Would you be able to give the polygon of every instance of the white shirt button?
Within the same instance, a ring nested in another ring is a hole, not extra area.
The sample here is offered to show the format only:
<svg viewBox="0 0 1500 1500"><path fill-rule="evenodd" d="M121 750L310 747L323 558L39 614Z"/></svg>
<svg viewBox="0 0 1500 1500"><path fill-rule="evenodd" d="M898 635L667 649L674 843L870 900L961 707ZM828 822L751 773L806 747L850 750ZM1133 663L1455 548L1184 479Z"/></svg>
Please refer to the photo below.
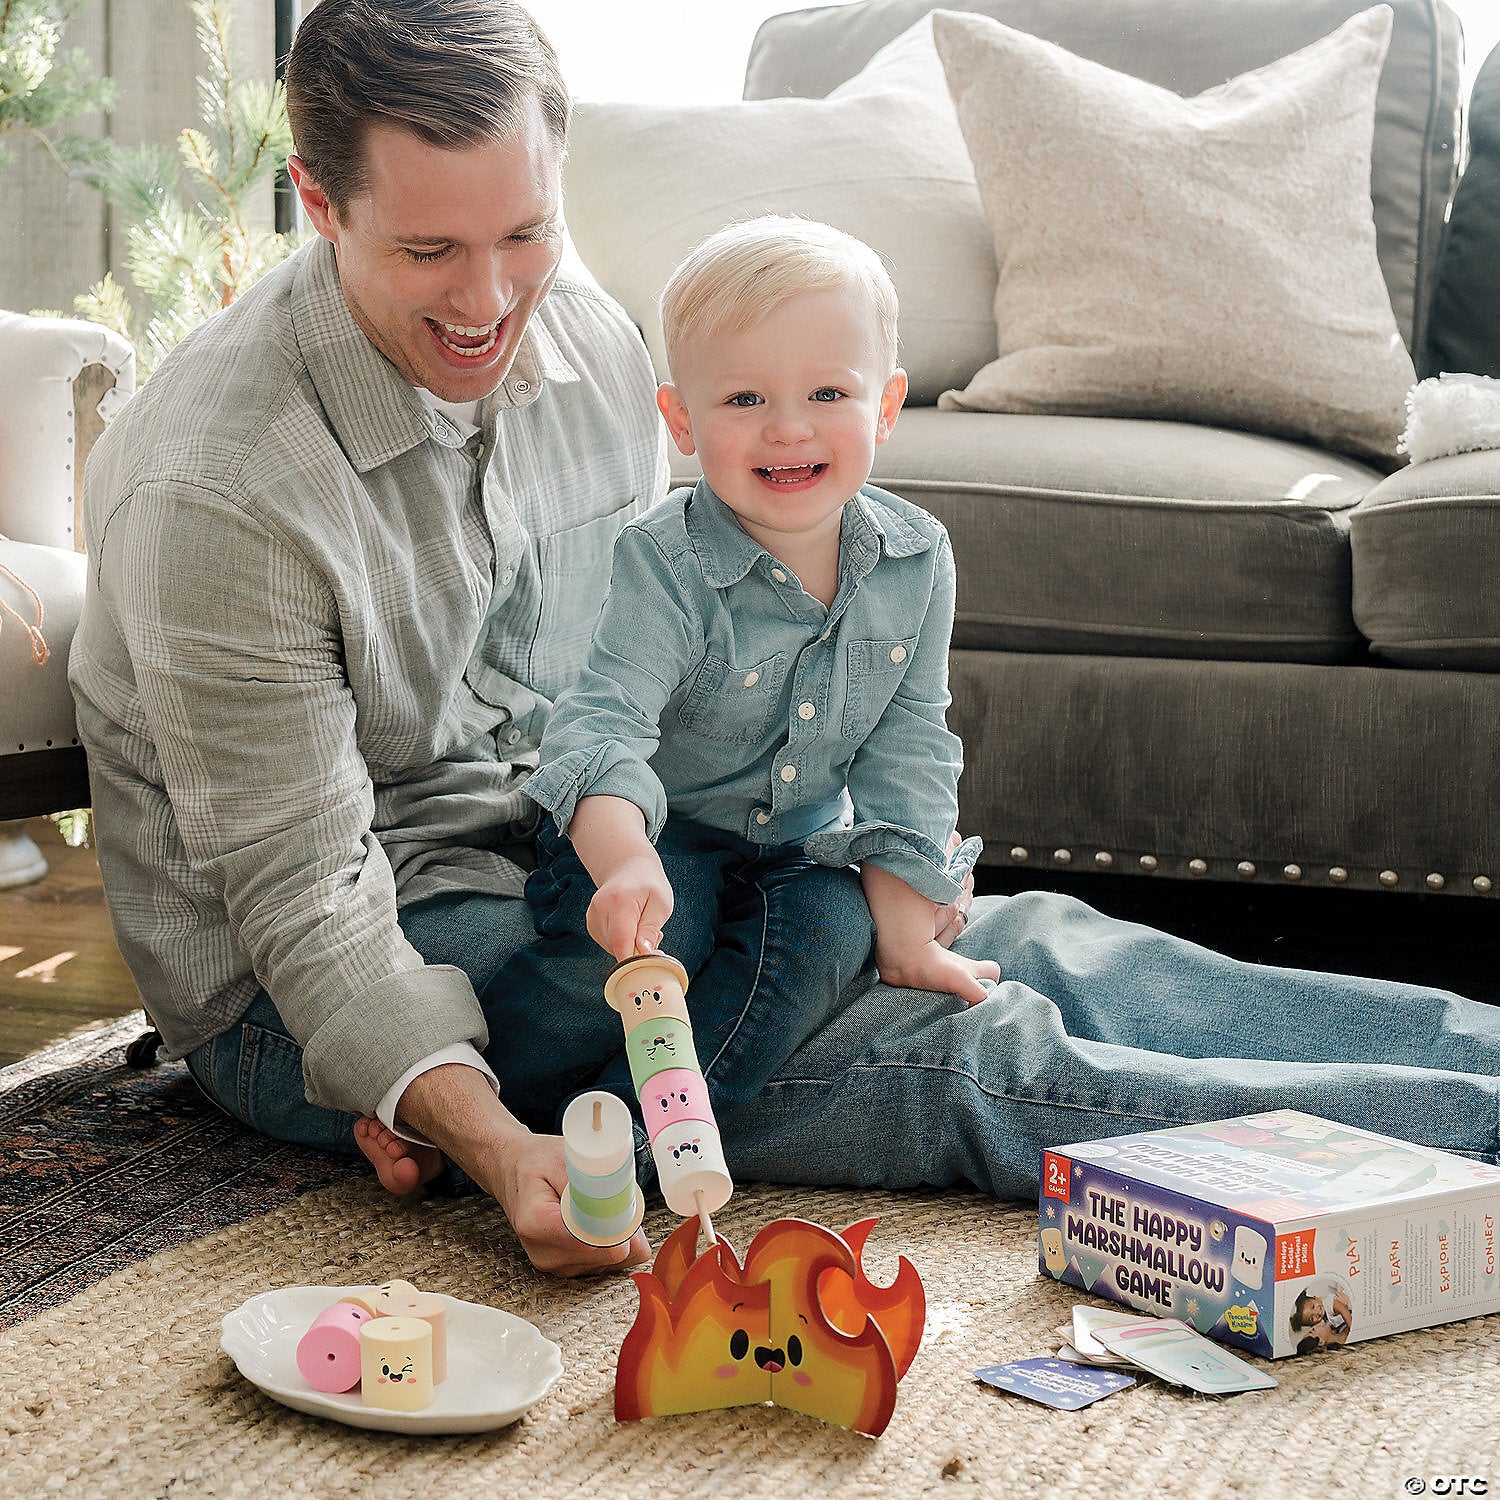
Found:
<svg viewBox="0 0 1500 1500"><path fill-rule="evenodd" d="M760 674L756 671L750 671L743 677L743 685L748 688L756 685L760 679Z"/></svg>
<svg viewBox="0 0 1500 1500"><path fill-rule="evenodd" d="M758 810L755 815L757 823L761 825L767 824L770 820L770 814L762 810Z"/></svg>
<svg viewBox="0 0 1500 1500"><path fill-rule="evenodd" d="M795 780L797 773L794 765L789 764L782 767L780 773L780 777L783 782L789 783Z"/></svg>
<svg viewBox="0 0 1500 1500"><path fill-rule="evenodd" d="M528 380L523 379L519 379L514 382L514 389L517 393L526 394L532 389L531 384Z"/></svg>
<svg viewBox="0 0 1500 1500"><path fill-rule="evenodd" d="M907 655L907 650L903 645L898 645L890 651L890 658L893 662L898 663L904 661Z"/></svg>
<svg viewBox="0 0 1500 1500"><path fill-rule="evenodd" d="M514 569L507 568L502 575L502 583L507 586L513 581L515 574Z"/></svg>
<svg viewBox="0 0 1500 1500"><path fill-rule="evenodd" d="M816 713L815 705L810 702L803 702L798 707L797 711L800 718L805 721L813 719Z"/></svg>
<svg viewBox="0 0 1500 1500"><path fill-rule="evenodd" d="M517 729L511 729L506 736L507 743L514 744L518 742L521 738L521 732Z"/></svg>
<svg viewBox="0 0 1500 1500"><path fill-rule="evenodd" d="M772 568L772 577L778 582L787 582L787 575L781 568Z"/></svg>

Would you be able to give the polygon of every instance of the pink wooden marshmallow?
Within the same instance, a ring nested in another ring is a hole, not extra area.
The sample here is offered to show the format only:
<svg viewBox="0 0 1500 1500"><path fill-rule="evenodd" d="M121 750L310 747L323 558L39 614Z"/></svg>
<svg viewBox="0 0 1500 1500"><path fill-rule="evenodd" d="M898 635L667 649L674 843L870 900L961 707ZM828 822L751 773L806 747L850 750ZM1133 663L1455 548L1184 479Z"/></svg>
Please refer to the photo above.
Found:
<svg viewBox="0 0 1500 1500"><path fill-rule="evenodd" d="M665 1070L652 1076L641 1086L640 1095L642 1113L649 1138L654 1141L658 1133L667 1125L689 1120L713 1123L714 1118L704 1078L695 1070L678 1068Z"/></svg>
<svg viewBox="0 0 1500 1500"><path fill-rule="evenodd" d="M313 1322L297 1346L296 1361L300 1373L315 1389L327 1393L342 1393L353 1389L361 1380L361 1350L359 1329L361 1324L371 1321L371 1314L355 1302L338 1302L325 1309Z"/></svg>

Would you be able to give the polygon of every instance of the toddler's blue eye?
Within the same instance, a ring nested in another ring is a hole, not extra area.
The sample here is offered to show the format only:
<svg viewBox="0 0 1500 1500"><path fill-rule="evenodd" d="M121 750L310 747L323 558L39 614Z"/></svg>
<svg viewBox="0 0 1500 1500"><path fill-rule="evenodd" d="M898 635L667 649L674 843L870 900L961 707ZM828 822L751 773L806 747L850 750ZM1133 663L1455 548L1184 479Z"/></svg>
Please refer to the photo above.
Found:
<svg viewBox="0 0 1500 1500"><path fill-rule="evenodd" d="M752 407L760 403L760 398L753 392L741 392L736 394L729 399L729 404L734 406L743 408Z"/></svg>
<svg viewBox="0 0 1500 1500"><path fill-rule="evenodd" d="M835 388L824 387L819 389L812 394L812 400L820 402L833 402L841 399L842 393Z"/></svg>

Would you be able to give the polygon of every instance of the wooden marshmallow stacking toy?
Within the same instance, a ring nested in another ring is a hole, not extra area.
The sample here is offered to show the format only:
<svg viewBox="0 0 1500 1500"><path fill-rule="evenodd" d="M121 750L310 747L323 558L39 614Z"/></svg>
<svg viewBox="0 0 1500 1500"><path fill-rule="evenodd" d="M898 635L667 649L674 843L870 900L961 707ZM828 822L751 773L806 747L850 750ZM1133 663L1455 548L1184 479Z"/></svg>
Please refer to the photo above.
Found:
<svg viewBox="0 0 1500 1500"><path fill-rule="evenodd" d="M318 1315L299 1342L296 1355L299 1372L319 1392L343 1394L358 1386L365 1405L400 1411L420 1411L433 1403L436 1386L446 1379L446 1306L441 1298L400 1279L347 1294Z"/></svg>
<svg viewBox="0 0 1500 1500"><path fill-rule="evenodd" d="M664 1197L670 1209L684 1217L698 1215L710 1243L715 1239L710 1216L726 1203L734 1190L696 1051L685 996L689 979L683 966L669 955L654 953L625 959L612 970L605 983L605 999L621 1018L625 1033L625 1046ZM564 1116L564 1138L568 1153L569 1189L576 1215L579 1191L590 1196L590 1157L576 1154L567 1119L582 1105L576 1123L593 1125L605 1115L614 1121L614 1151L623 1148L626 1165L634 1158L628 1112L615 1096L595 1092L575 1099ZM624 1234L604 1241L573 1232L587 1243L620 1243L639 1225L639 1215Z"/></svg>
<svg viewBox="0 0 1500 1500"><path fill-rule="evenodd" d="M562 1214L567 1228L580 1242L601 1247L621 1244L631 1237L644 1219L644 1198L635 1180L634 1139L628 1106L616 1096L599 1090L576 1096L564 1113L562 1125L568 1180L562 1199Z"/></svg>

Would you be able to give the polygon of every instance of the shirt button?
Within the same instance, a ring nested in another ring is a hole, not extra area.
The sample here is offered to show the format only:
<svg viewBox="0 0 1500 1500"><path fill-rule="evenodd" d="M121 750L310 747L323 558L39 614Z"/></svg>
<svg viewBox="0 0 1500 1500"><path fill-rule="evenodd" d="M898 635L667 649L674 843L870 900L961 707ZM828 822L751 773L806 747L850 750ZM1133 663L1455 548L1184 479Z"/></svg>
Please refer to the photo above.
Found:
<svg viewBox="0 0 1500 1500"><path fill-rule="evenodd" d="M514 569L507 568L502 575L502 583L508 585L513 581L515 574Z"/></svg>
<svg viewBox="0 0 1500 1500"><path fill-rule="evenodd" d="M814 704L810 702L804 702L799 705L797 712L800 718L806 721L814 718L816 711Z"/></svg>
<svg viewBox="0 0 1500 1500"><path fill-rule="evenodd" d="M521 738L521 732L517 729L511 729L506 736L507 743L513 744L518 742Z"/></svg>
<svg viewBox="0 0 1500 1500"><path fill-rule="evenodd" d="M783 782L789 783L795 780L797 773L794 765L789 764L782 767L780 773L780 777Z"/></svg>
<svg viewBox="0 0 1500 1500"><path fill-rule="evenodd" d="M781 568L772 568L772 577L778 582L787 582L787 575Z"/></svg>
<svg viewBox="0 0 1500 1500"><path fill-rule="evenodd" d="M524 394L529 392L532 388L530 382L524 379L519 379L514 382L514 390L518 393Z"/></svg>
<svg viewBox="0 0 1500 1500"><path fill-rule="evenodd" d="M756 671L750 671L745 676L743 680L743 685L748 688L756 685L760 679L760 674Z"/></svg>
<svg viewBox="0 0 1500 1500"><path fill-rule="evenodd" d="M903 645L898 645L890 651L890 658L893 662L898 663L904 661L907 655L907 650Z"/></svg>
<svg viewBox="0 0 1500 1500"><path fill-rule="evenodd" d="M770 815L763 810L758 810L755 815L757 824L766 825L770 820Z"/></svg>

